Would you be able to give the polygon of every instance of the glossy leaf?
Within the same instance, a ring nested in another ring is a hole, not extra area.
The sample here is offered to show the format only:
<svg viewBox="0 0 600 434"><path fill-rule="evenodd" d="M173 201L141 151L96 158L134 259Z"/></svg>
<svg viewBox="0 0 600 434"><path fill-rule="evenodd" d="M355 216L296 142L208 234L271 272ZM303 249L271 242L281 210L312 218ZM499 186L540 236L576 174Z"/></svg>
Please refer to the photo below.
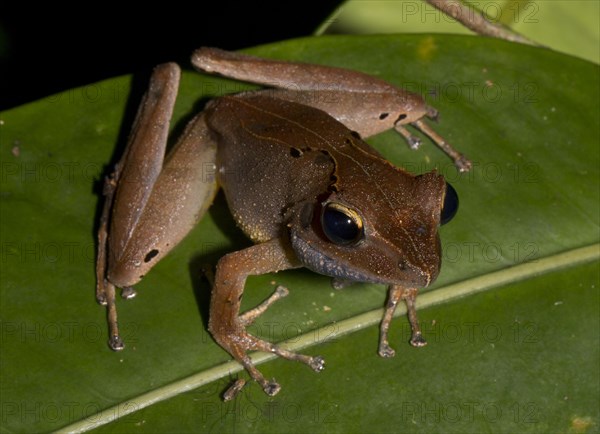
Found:
<svg viewBox="0 0 600 434"><path fill-rule="evenodd" d="M550 1L514 0L488 0L464 1L485 15L492 22L502 24L543 46L597 63L600 61L600 28L599 24L600 10L600 3L586 0L556 0ZM428 33L473 34L465 26L441 13L423 0L347 0L338 8L332 14L319 28L316 34L337 34Z"/></svg>
<svg viewBox="0 0 600 434"><path fill-rule="evenodd" d="M141 93L130 93L130 77L116 78L41 100L0 114L2 272L0 318L2 322L2 432L97 429L101 431L320 432L398 431L433 432L538 432L598 429L598 343L599 109L598 66L551 51L479 38L424 35L308 38L251 49L263 56L330 64L363 70L423 94L442 113L435 129L475 162L472 172L459 175L447 159L426 138L420 150L411 152L393 131L369 140L388 159L417 173L437 168L455 187L462 201L456 218L441 229L445 262L437 283L423 292L420 314L429 347L415 350L408 345L408 324L404 317L395 320L391 338L398 355L387 361L376 356L378 312L385 300L384 289L376 285L357 285L335 292L326 278L304 270L250 278L244 296L245 309L260 303L273 289L272 280L291 289L290 295L271 308L251 329L254 334L325 356L328 368L319 375L298 364L275 359L259 368L284 386L278 396L268 399L256 384L249 384L237 401L225 405L218 399L236 368L205 330L210 289L199 273L200 265L249 244L230 218L222 196L191 235L143 279L136 299L118 304L127 350L116 354L106 348L105 310L94 303L94 248L102 177L122 147ZM185 73L173 128L178 131L206 98L248 88L236 82ZM143 78L133 87L143 89Z"/></svg>

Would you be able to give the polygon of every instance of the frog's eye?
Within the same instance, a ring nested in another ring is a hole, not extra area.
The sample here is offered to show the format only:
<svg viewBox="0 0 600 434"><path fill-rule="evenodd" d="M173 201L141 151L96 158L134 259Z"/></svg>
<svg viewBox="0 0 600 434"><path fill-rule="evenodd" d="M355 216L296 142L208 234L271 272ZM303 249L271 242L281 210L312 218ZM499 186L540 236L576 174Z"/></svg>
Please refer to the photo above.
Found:
<svg viewBox="0 0 600 434"><path fill-rule="evenodd" d="M330 202L323 207L321 217L321 226L326 236L334 243L340 245L351 245L356 243L362 239L364 233L362 219L357 212L343 205L334 202Z"/></svg>
<svg viewBox="0 0 600 434"><path fill-rule="evenodd" d="M458 195L456 191L450 184L446 182L446 189L443 206L441 212L441 217L440 224L443 225L449 222L454 217L457 212L459 204L459 200Z"/></svg>

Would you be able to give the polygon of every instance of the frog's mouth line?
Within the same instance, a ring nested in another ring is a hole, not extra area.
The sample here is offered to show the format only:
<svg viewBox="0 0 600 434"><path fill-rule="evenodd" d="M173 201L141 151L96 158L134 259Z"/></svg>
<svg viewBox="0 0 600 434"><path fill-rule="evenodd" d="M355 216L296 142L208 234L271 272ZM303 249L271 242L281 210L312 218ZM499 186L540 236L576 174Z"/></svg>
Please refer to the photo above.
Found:
<svg viewBox="0 0 600 434"><path fill-rule="evenodd" d="M340 279L359 282L386 283L380 280L376 280L366 274L354 271L339 265L339 262L332 258L313 248L310 243L305 240L292 231L290 235L290 239L293 249L301 262L303 266L317 273Z"/></svg>
<svg viewBox="0 0 600 434"><path fill-rule="evenodd" d="M295 253L303 266L317 273L338 279L356 282L371 283L388 285L393 284L406 284L407 286L422 287L428 286L431 282L432 276L426 273L420 273L424 278L422 282L400 282L379 278L375 273L364 273L350 269L339 264L339 260L330 257L312 247L311 243L305 240L296 233L292 231L290 234L290 242Z"/></svg>

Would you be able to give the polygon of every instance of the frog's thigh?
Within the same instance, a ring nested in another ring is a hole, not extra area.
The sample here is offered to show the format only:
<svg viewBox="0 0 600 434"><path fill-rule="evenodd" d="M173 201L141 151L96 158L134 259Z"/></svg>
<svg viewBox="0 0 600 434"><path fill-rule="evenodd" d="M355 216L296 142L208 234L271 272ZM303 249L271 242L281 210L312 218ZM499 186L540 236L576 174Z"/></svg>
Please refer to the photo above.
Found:
<svg viewBox="0 0 600 434"><path fill-rule="evenodd" d="M162 170L169 126L177 94L180 75L180 68L174 62L156 66L151 77L148 89L142 100L124 153L111 175L106 179L104 187L105 201L98 232L97 277L96 298L102 304L106 304L114 293L114 287L107 280L107 266L121 261L124 250L150 197L153 187ZM110 246L109 243L109 218L110 222Z"/></svg>
<svg viewBox="0 0 600 434"><path fill-rule="evenodd" d="M135 225L125 241L111 238L110 250L111 250L108 275L110 281L118 286L130 286L136 283L163 257L184 238L199 220L210 205L218 188L215 175L216 146L209 134L204 115L200 114L189 123L176 145L167 157L165 164L153 187L149 198ZM129 204L132 208L136 204Z"/></svg>
<svg viewBox="0 0 600 434"><path fill-rule="evenodd" d="M319 91L328 90L358 92L395 92L395 88L385 81L358 71L329 66L263 58L235 52L231 52L214 48L204 47L195 51L192 56L192 63L196 69L208 73L220 75L242 81L264 85L274 88L287 89L295 91L304 90L314 90Z"/></svg>

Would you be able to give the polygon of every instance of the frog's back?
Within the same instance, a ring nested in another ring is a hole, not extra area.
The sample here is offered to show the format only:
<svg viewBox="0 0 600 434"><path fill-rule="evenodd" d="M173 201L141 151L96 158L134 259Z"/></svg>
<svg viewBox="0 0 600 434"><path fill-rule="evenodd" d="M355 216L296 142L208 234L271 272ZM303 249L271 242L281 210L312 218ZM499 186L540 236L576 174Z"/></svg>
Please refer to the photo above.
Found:
<svg viewBox="0 0 600 434"><path fill-rule="evenodd" d="M231 211L238 224L253 241L260 242L280 236L286 217L286 212L297 203L308 200L316 202L320 196L327 193L335 169L333 161L323 144L336 138L341 134L347 134L348 130L324 112L298 104L254 94L247 94L242 96L224 97L211 102L207 110L207 121L218 145L217 162L219 183L223 188ZM315 131L326 131L326 137Z"/></svg>

